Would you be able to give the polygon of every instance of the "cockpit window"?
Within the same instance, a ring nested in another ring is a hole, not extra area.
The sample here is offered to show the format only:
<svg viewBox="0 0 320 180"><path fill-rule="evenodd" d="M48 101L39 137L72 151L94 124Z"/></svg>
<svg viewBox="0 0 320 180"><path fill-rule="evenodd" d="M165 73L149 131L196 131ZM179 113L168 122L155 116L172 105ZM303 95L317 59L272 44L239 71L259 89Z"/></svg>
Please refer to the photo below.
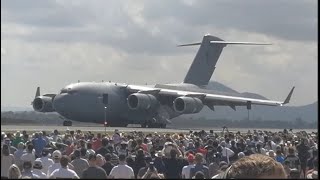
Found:
<svg viewBox="0 0 320 180"><path fill-rule="evenodd" d="M67 93L68 93L67 89L63 88L62 90L61 88L60 94Z"/></svg>

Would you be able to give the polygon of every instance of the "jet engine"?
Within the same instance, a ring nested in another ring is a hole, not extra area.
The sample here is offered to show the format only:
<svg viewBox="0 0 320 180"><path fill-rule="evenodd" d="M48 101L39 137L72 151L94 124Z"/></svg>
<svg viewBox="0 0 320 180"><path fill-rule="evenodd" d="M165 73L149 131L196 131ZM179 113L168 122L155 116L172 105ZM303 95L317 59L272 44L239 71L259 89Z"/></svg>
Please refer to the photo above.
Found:
<svg viewBox="0 0 320 180"><path fill-rule="evenodd" d="M129 94L127 101L129 108L133 110L142 109L146 110L157 107L157 106L159 103L156 97L150 94L135 93L130 95Z"/></svg>
<svg viewBox="0 0 320 180"><path fill-rule="evenodd" d="M176 112L184 114L190 114L197 113L201 111L203 107L204 106L202 102L199 98L189 97L179 97L174 100L173 107Z"/></svg>
<svg viewBox="0 0 320 180"><path fill-rule="evenodd" d="M52 102L53 97L43 96L39 96L35 98L33 102L33 107L35 111L42 112L54 112L54 110Z"/></svg>

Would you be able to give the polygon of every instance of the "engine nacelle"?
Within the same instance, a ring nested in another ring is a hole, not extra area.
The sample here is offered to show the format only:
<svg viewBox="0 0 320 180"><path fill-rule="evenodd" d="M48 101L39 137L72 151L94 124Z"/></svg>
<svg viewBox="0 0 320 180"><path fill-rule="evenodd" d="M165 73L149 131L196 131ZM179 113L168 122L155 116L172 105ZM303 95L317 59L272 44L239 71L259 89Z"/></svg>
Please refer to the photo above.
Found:
<svg viewBox="0 0 320 180"><path fill-rule="evenodd" d="M33 102L33 108L35 111L42 112L53 112L55 111L53 107L52 101L52 97L44 96L39 96L35 98Z"/></svg>
<svg viewBox="0 0 320 180"><path fill-rule="evenodd" d="M135 93L130 95L129 95L127 100L128 106L130 109L135 110L142 109L146 110L157 107L157 106L159 103L156 97L150 94Z"/></svg>
<svg viewBox="0 0 320 180"><path fill-rule="evenodd" d="M201 111L203 107L204 106L202 102L199 98L189 97L179 97L175 99L173 105L175 111L179 113L186 114L190 114L197 113Z"/></svg>

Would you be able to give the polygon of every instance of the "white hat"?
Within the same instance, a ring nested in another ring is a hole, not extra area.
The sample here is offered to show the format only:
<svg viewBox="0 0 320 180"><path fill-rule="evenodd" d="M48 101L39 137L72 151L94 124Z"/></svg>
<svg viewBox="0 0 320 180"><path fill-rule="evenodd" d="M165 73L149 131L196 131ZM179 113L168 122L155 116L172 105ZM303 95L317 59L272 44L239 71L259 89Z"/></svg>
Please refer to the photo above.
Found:
<svg viewBox="0 0 320 180"><path fill-rule="evenodd" d="M52 157L55 159L60 159L62 156L61 152L59 150L55 150L52 154Z"/></svg>
<svg viewBox="0 0 320 180"><path fill-rule="evenodd" d="M307 175L307 179L318 179L318 171L313 171L313 172Z"/></svg>

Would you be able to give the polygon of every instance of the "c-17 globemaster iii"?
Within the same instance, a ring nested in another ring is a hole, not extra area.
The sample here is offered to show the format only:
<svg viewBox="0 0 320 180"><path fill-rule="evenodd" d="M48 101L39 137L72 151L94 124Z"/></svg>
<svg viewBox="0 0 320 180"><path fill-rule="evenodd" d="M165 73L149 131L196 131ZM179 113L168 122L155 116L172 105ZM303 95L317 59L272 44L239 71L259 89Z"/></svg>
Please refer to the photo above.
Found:
<svg viewBox="0 0 320 180"><path fill-rule="evenodd" d="M228 42L214 36L208 35L204 35L202 42L180 45L185 46L201 45L186 76L183 83L173 84L157 84L151 87L147 86L131 85L107 82L79 82L68 85L62 89L59 94L50 94L40 95L40 87L37 88L36 96L32 103L34 110L41 112L56 112L67 119L82 122L106 123L112 127L125 127L129 124L141 124L142 127L165 128L172 118L185 114L199 113L205 105L214 111L214 106L229 106L236 111L236 106L246 106L249 111L252 105L281 106L288 103L295 87L293 87L287 97L283 102L270 100L249 98L238 95L232 95L205 89L215 69L215 66L223 49L227 45L271 45L264 43L242 42ZM70 123L72 121L65 121Z"/></svg>

